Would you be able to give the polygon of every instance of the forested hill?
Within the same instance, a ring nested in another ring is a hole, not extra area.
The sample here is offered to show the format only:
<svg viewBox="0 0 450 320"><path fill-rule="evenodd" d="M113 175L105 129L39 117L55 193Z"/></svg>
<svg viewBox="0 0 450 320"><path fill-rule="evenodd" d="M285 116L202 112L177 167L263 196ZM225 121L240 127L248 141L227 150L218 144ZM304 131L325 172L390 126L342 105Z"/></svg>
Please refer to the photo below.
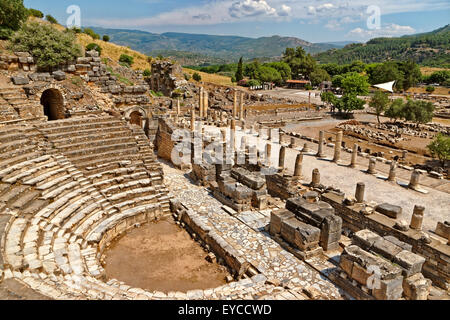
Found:
<svg viewBox="0 0 450 320"><path fill-rule="evenodd" d="M450 24L431 32L394 38L376 38L371 40L364 44L351 44L341 49L334 49L321 53L316 54L314 57L322 63L331 63L346 64L356 60L360 60L366 63L379 62L390 60L404 61L410 59L421 65L435 67L450 67Z"/></svg>
<svg viewBox="0 0 450 320"><path fill-rule="evenodd" d="M184 56L189 53L189 62L185 61L184 64L221 63L225 63L236 62L242 55L246 61L255 58L279 58L287 47L303 47L306 52L311 53L315 53L325 51L334 48L342 48L344 45L335 45L323 43L317 44L308 42L299 38L275 36L256 38L251 38L235 36L221 36L201 34L173 33L167 33L159 34L133 30L109 29L92 27L93 30L101 35L106 34L110 37L110 41L119 45L126 46L143 53L154 56L161 54L165 56L171 56L176 57L180 55Z"/></svg>

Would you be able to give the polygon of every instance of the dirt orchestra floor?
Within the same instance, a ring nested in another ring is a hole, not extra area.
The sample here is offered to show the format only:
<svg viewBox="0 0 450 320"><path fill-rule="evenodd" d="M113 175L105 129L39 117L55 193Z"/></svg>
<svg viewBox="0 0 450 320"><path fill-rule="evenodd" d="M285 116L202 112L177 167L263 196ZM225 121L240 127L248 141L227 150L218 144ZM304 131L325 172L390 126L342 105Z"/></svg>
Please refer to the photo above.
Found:
<svg viewBox="0 0 450 320"><path fill-rule="evenodd" d="M106 253L106 274L108 279L114 278L124 282L128 285L148 290L165 292L174 291L186 292L189 290L214 288L225 284L225 278L228 274L227 270L220 265L207 262L205 258L207 254L189 235L185 230L176 225L172 217L168 217L156 223L147 224L132 230L123 237L115 242Z"/></svg>

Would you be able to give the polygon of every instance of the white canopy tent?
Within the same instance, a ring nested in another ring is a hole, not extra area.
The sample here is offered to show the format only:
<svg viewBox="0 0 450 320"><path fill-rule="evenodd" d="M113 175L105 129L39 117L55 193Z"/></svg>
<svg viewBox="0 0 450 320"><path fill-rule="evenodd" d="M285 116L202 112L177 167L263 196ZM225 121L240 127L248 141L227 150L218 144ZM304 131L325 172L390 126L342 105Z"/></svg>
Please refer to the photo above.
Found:
<svg viewBox="0 0 450 320"><path fill-rule="evenodd" d="M393 87L396 81L391 81L386 83L374 85L372 86L374 87L388 91L392 93L394 92Z"/></svg>

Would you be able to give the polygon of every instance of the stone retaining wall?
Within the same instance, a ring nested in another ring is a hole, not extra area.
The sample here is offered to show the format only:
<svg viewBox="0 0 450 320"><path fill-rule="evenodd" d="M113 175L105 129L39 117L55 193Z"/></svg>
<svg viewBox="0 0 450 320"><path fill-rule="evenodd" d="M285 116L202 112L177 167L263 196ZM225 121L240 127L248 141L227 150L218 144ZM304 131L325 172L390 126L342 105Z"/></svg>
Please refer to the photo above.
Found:
<svg viewBox="0 0 450 320"><path fill-rule="evenodd" d="M335 213L343 219L343 226L355 232L364 229L368 229L382 236L393 236L406 243L412 245L412 252L420 255L424 257L426 261L423 267L423 274L437 285L445 289L450 285L450 246L433 239L431 239L431 243L427 244L422 239L422 232L411 229L407 231L401 231L394 228L396 220L375 212L367 216L359 211L364 207L361 205L345 206L343 203L343 197L332 193L322 194L322 200L328 203L335 209Z"/></svg>

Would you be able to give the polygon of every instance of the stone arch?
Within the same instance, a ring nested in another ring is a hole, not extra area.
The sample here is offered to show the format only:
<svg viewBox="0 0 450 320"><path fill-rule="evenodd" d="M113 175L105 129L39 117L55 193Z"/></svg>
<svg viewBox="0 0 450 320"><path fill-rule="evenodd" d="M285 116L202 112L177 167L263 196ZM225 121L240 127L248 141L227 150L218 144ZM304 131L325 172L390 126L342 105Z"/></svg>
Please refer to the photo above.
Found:
<svg viewBox="0 0 450 320"><path fill-rule="evenodd" d="M147 119L147 113L143 108L139 107L133 107L126 110L124 115L126 120L132 124L137 125L143 128L145 128L146 123Z"/></svg>
<svg viewBox="0 0 450 320"><path fill-rule="evenodd" d="M63 119L65 118L65 100L61 88L53 86L49 86L51 87L46 88L41 92L40 97L40 102L43 107L44 114L47 116L49 121Z"/></svg>

